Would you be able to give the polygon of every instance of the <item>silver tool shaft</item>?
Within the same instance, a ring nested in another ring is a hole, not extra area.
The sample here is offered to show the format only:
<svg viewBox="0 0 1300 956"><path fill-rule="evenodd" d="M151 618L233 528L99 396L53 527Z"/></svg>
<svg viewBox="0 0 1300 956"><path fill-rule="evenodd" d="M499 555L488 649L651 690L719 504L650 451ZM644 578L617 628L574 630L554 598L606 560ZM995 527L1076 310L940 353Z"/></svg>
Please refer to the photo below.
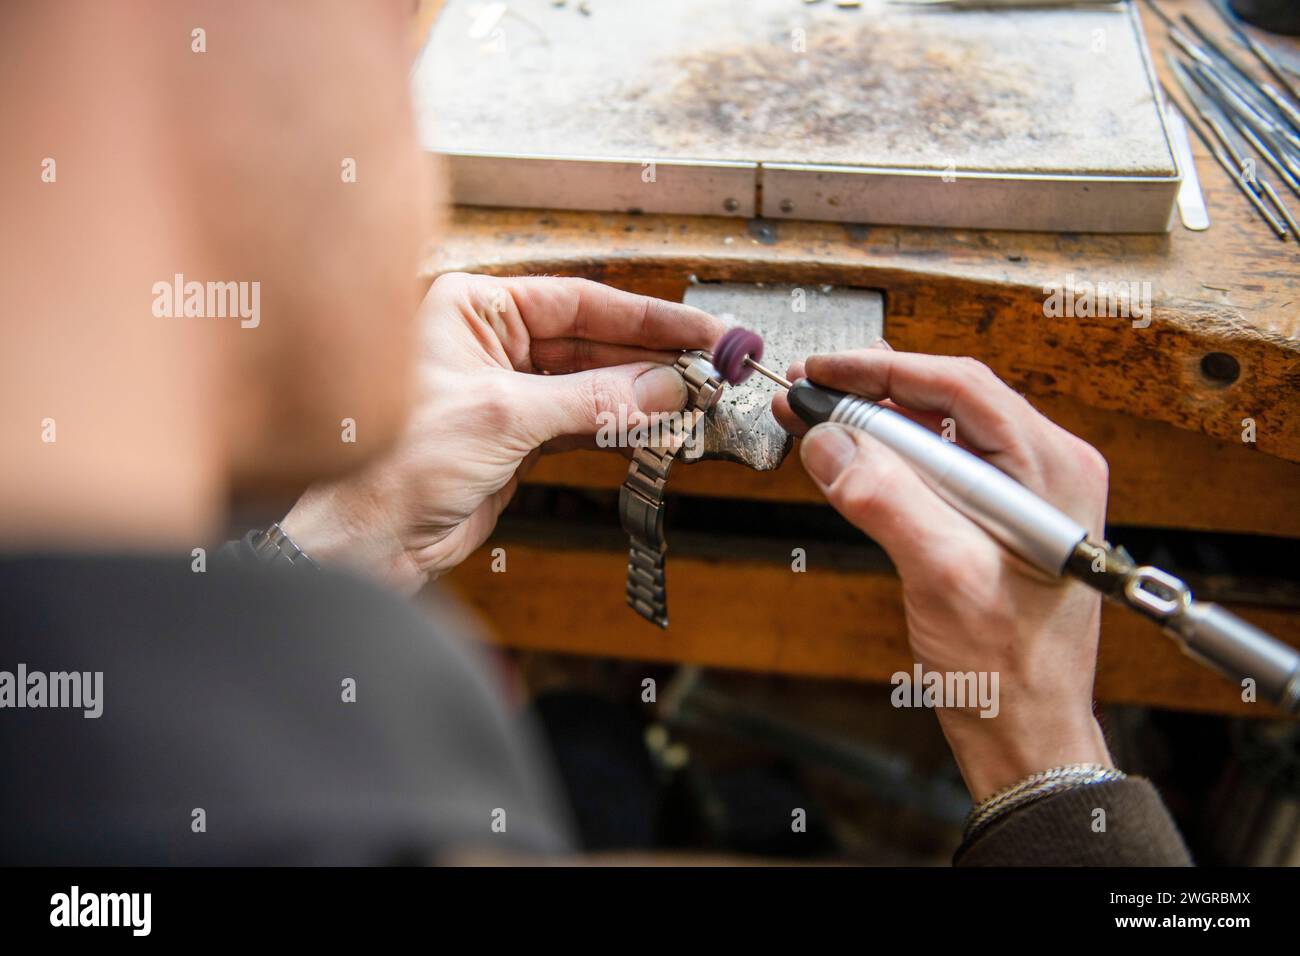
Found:
<svg viewBox="0 0 1300 956"><path fill-rule="evenodd" d="M792 383L787 379L761 365L746 355L743 360L745 365L756 371L788 390L792 387Z"/></svg>
<svg viewBox="0 0 1300 956"><path fill-rule="evenodd" d="M1293 237L1300 243L1300 225L1290 210L1271 184L1261 176L1257 176L1256 180L1259 187L1268 198L1286 223Z"/></svg>
<svg viewBox="0 0 1300 956"><path fill-rule="evenodd" d="M1274 118L1286 125L1288 133L1300 133L1300 127L1296 121L1296 113L1286 101L1270 84L1257 80L1243 63L1210 37L1188 16L1184 14L1180 18L1196 35L1201 44L1223 65L1229 69L1221 70L1217 65L1210 67L1226 82L1230 83L1235 91L1251 100L1252 105L1266 113L1272 110ZM1237 29L1237 35L1245 45L1250 46L1252 41Z"/></svg>
<svg viewBox="0 0 1300 956"><path fill-rule="evenodd" d="M1257 153L1262 156L1274 171L1299 198L1300 196L1300 181L1258 137L1254 130L1247 125L1230 117L1230 120L1238 131L1250 144Z"/></svg>
<svg viewBox="0 0 1300 956"><path fill-rule="evenodd" d="M1285 146L1279 146L1277 151L1267 145L1255 131L1246 115L1234 110L1201 70L1191 73L1172 56L1167 56L1171 70L1198 114L1203 117L1211 111L1228 121L1229 125L1240 133L1291 186L1295 179L1284 163L1285 158ZM1261 127L1262 136L1269 136L1267 130Z"/></svg>
<svg viewBox="0 0 1300 956"><path fill-rule="evenodd" d="M1195 85L1186 72L1171 57L1171 68L1189 101L1204 124L1212 131L1239 171L1242 179L1260 196L1268 198L1288 227L1292 235L1300 242L1300 226L1285 203L1268 181L1258 170L1252 168L1251 161L1237 145L1226 129L1213 114L1219 111ZM1178 110L1166 103L1168 109L1173 111L1168 114L1171 121L1177 116Z"/></svg>
<svg viewBox="0 0 1300 956"><path fill-rule="evenodd" d="M1256 209L1259 214L1273 230L1279 239L1285 240L1288 233L1287 226L1275 216L1244 177L1240 169L1234 166L1231 160L1189 115L1184 118L1187 126L1194 131L1203 144ZM1167 100L1172 98L1167 88L1164 92Z"/></svg>
<svg viewBox="0 0 1300 956"><path fill-rule="evenodd" d="M828 420L862 431L898 453L938 495L977 524L1009 550L1037 568L1053 576L1060 576L1077 545L1087 537L1087 531L1081 524L1033 494L1006 473L897 412L869 400L848 395L839 401Z"/></svg>
<svg viewBox="0 0 1300 956"><path fill-rule="evenodd" d="M1268 50L1244 29L1222 2L1211 2L1213 7L1238 40L1250 50L1264 67L1279 81L1288 92L1300 102L1300 89Z"/></svg>

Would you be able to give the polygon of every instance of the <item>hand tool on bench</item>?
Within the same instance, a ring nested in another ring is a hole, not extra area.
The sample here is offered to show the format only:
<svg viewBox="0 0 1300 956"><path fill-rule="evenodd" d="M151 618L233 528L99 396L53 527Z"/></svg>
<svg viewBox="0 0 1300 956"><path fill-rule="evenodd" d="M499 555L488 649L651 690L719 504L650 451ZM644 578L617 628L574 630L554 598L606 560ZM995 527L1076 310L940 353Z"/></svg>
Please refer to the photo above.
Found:
<svg viewBox="0 0 1300 956"><path fill-rule="evenodd" d="M1170 58L1170 66L1185 95L1204 125L1208 127L1227 153L1238 172L1242 181L1261 198L1267 198L1285 222L1293 236L1300 242L1300 226L1272 185L1257 168L1253 170L1245 146L1230 133L1231 123L1175 59ZM1285 169L1269 151L1260 154L1281 173ZM1292 178L1284 176L1290 186L1295 182ZM1166 109L1170 108L1166 94Z"/></svg>

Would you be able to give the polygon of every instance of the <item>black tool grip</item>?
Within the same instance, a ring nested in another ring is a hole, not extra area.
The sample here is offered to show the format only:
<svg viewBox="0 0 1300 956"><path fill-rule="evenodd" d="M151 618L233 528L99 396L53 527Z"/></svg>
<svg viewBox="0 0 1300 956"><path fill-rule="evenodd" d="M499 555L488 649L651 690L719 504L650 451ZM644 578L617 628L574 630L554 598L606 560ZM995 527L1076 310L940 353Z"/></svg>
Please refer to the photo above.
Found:
<svg viewBox="0 0 1300 956"><path fill-rule="evenodd" d="M787 393L787 399L792 410L807 424L811 426L828 421L835 408L847 394L817 386L804 377L793 382Z"/></svg>

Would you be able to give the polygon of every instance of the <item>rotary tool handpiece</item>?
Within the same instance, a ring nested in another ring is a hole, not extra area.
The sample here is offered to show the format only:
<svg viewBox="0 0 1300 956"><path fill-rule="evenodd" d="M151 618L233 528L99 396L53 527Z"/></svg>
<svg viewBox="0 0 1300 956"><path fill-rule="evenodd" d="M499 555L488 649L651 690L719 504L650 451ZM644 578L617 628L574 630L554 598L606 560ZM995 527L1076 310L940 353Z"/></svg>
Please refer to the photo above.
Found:
<svg viewBox="0 0 1300 956"><path fill-rule="evenodd" d="M1084 527L987 462L893 410L862 397L817 386L806 379L791 382L759 363L764 346L760 335L734 326L718 342L711 356L723 380L735 385L755 370L784 389L791 409L808 425L835 422L868 433L898 454L943 498L1015 554L1053 577L1068 574L1154 621L1179 642L1184 652L1242 684L1244 700L1248 687L1289 713L1300 712L1300 652L1215 604L1196 601L1185 582L1157 568L1137 565L1124 549L1089 540Z"/></svg>
<svg viewBox="0 0 1300 956"><path fill-rule="evenodd" d="M945 500L1015 554L1052 576L1061 576L1076 548L1088 537L1085 527L1038 497L998 468L893 410L870 400L812 384L806 378L793 382L787 394L791 409L809 426L829 421L862 431L898 453Z"/></svg>
<svg viewBox="0 0 1300 956"><path fill-rule="evenodd" d="M1300 652L1217 605L1195 601L1187 584L1157 568L1136 566L1123 550L1089 541L1084 527L987 462L893 410L861 397L827 389L801 378L789 385L787 396L791 409L809 426L832 421L865 432L896 452L943 498L1015 554L1054 577L1067 573L1157 622L1178 641L1185 652L1237 682L1251 681L1260 696L1289 713L1300 712Z"/></svg>

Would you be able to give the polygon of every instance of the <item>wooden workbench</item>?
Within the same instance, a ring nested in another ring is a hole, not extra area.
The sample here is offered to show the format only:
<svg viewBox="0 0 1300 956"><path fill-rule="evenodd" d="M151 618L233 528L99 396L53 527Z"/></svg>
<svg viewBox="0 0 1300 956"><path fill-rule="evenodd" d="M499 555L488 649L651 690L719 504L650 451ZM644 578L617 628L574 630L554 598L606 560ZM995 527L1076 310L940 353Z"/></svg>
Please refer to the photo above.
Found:
<svg viewBox="0 0 1300 956"><path fill-rule="evenodd" d="M1197 140L1192 146L1213 224L1207 232L1128 236L984 232L712 218L474 208L455 208L446 230L431 245L422 271L426 280L446 271L582 275L626 289L680 299L691 277L707 280L825 283L882 290L886 301L885 335L896 349L979 357L1053 419L1102 449L1112 465L1110 524L1300 537L1300 243L1276 241ZM509 646L870 680L910 667L898 582L888 570L847 571L821 567L810 553L808 573L794 574L786 563L669 555L673 627L663 633L634 615L623 602L625 552L539 542L510 543L508 574L493 574L486 549L447 578L487 619L498 640ZM1186 659L1151 626L1122 609L1106 608L1097 690L1100 699L1225 712L1263 713L1263 705L1244 705L1235 687ZM728 463L706 462L676 469L670 489L678 494L795 502L820 500L794 455L776 473L760 474ZM1134 328L1128 318L1044 318L1045 287L1075 280L1151 282L1153 313L1149 328ZM623 478L626 462L614 454L576 453L545 459L529 477L534 483L614 490ZM1236 606L1242 615L1300 645L1300 608ZM1166 1L1168 13L1190 12L1206 27L1220 27L1206 3ZM1164 29L1144 10L1147 33L1163 76ZM688 581L707 582L708 602L693 598ZM1242 441L1250 419L1255 441Z"/></svg>

